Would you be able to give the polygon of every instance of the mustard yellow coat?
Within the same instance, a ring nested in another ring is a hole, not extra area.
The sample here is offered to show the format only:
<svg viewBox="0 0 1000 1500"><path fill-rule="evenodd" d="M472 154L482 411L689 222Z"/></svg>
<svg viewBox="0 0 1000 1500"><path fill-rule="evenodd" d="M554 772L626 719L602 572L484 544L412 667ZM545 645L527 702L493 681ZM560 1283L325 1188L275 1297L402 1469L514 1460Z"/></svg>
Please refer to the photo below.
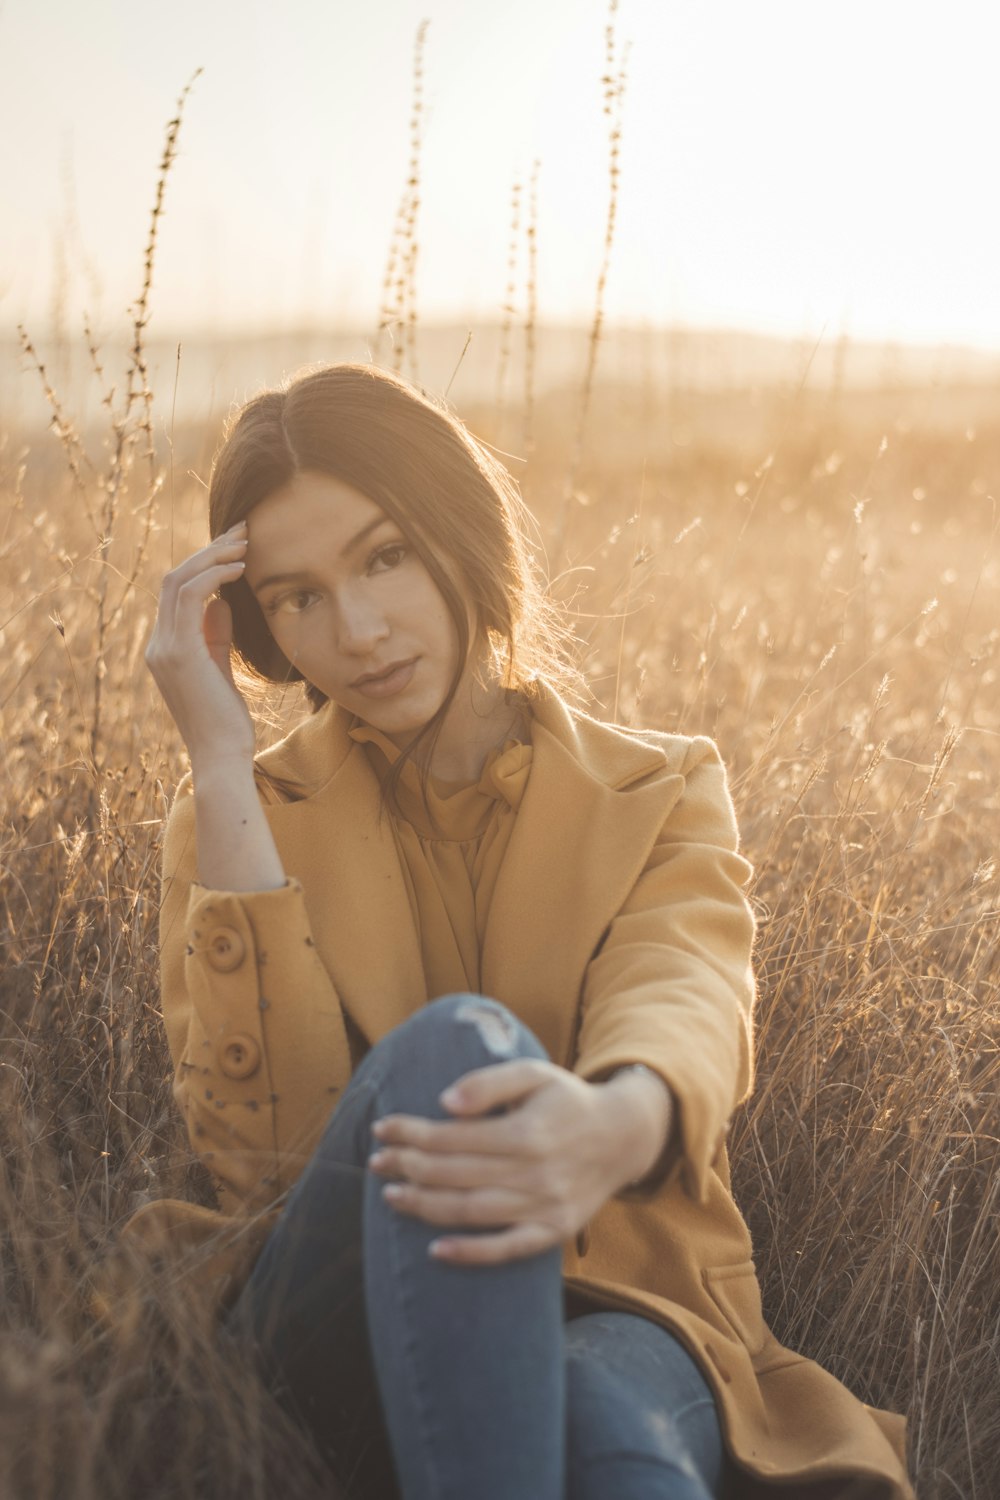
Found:
<svg viewBox="0 0 1000 1500"><path fill-rule="evenodd" d="M780 1345L765 1325L748 1229L731 1195L725 1140L729 1118L752 1083L753 918L743 892L751 869L738 852L738 833L723 766L711 740L605 725L574 709L547 687L534 705L532 768L491 905L482 951L483 992L505 1003L537 1034L553 1061L594 1080L619 1063L643 1061L666 1078L679 1104L680 1150L668 1175L650 1193L611 1198L564 1251L564 1284L596 1305L641 1313L672 1331L691 1352L715 1392L728 1449L764 1495L808 1494L808 1481L844 1480L843 1494L875 1500L913 1500L905 1469L903 1417L867 1407L819 1365ZM214 1319L235 1298L362 1053L427 1001L418 940L389 820L377 826L378 782L362 746L347 735L350 717L329 704L259 758L268 771L304 786L305 798L286 802L261 780L261 797L289 882L275 892L210 891L196 882L194 808L189 778L179 788L165 834L161 928L163 1018L175 1070L174 1091L194 1147L216 1180L221 1212L172 1199L148 1204L131 1217L121 1233L184 1269L185 1248L211 1239L214 1255L189 1268L193 1308Z"/></svg>

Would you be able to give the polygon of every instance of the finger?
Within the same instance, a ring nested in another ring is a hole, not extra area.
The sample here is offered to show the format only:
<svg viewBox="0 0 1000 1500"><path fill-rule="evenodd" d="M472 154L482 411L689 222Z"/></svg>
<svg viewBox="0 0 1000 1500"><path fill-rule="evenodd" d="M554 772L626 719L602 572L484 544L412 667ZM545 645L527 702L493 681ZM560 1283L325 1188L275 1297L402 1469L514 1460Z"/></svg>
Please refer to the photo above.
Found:
<svg viewBox="0 0 1000 1500"><path fill-rule="evenodd" d="M209 599L224 582L233 581L241 575L244 564L240 562L216 565L192 577L178 587L167 575L161 590L155 626L146 651L146 661L158 681L161 669L168 671L188 664L199 643L204 644L203 623L205 607Z"/></svg>
<svg viewBox="0 0 1000 1500"><path fill-rule="evenodd" d="M531 1206L526 1194L507 1187L484 1188L468 1191L424 1188L408 1181L384 1184L381 1190L384 1201L397 1211L435 1225L456 1228L460 1227L493 1228L505 1227L516 1221L517 1214L529 1211Z"/></svg>
<svg viewBox="0 0 1000 1500"><path fill-rule="evenodd" d="M195 638L195 632L203 637L203 623L205 608L209 600L222 584L234 581L241 576L246 566L242 559L210 566L187 580L177 589L174 619L174 633Z"/></svg>
<svg viewBox="0 0 1000 1500"><path fill-rule="evenodd" d="M543 1059L517 1058L509 1061L476 1069L459 1078L439 1096L442 1104L452 1112L466 1115L483 1113L499 1105L514 1103L528 1096L550 1080L555 1065Z"/></svg>
<svg viewBox="0 0 1000 1500"><path fill-rule="evenodd" d="M198 576L208 568L244 557L247 549L247 540L245 535L227 532L181 561L164 576L160 593L173 598L183 585Z"/></svg>
<svg viewBox="0 0 1000 1500"><path fill-rule="evenodd" d="M393 1115L385 1117L372 1128L379 1146L412 1146L429 1152L510 1155L523 1155L525 1132L516 1115L503 1116L485 1120L436 1121L416 1116Z"/></svg>
<svg viewBox="0 0 1000 1500"><path fill-rule="evenodd" d="M560 1243L553 1231L544 1225L525 1223L513 1227L501 1233L485 1235L448 1236L435 1239L429 1248L433 1258L457 1265L474 1265L493 1264L526 1258L552 1248Z"/></svg>
<svg viewBox="0 0 1000 1500"><path fill-rule="evenodd" d="M421 1187L461 1189L467 1190L510 1181L511 1160L500 1156L430 1153L412 1148L397 1148L383 1149L369 1159L368 1166L378 1177L400 1179Z"/></svg>
<svg viewBox="0 0 1000 1500"><path fill-rule="evenodd" d="M233 636L232 612L228 603L222 598L212 597L205 606L203 621L203 633L210 655L232 683L231 651Z"/></svg>
<svg viewBox="0 0 1000 1500"><path fill-rule="evenodd" d="M224 534L208 545L192 554L164 575L161 585L157 616L157 628L164 631L175 629L177 604L180 591L186 584L210 568L242 560L245 555L247 545L245 536L230 532Z"/></svg>
<svg viewBox="0 0 1000 1500"><path fill-rule="evenodd" d="M159 654L169 653L173 646L179 623L186 628L192 619L200 623L205 601L226 581L232 581L243 573L245 565L242 557L236 555L240 548L231 547L218 550L207 548L187 559L165 575L161 584L155 624L151 643ZM178 619L183 606L184 618ZM192 608L192 599L199 602Z"/></svg>

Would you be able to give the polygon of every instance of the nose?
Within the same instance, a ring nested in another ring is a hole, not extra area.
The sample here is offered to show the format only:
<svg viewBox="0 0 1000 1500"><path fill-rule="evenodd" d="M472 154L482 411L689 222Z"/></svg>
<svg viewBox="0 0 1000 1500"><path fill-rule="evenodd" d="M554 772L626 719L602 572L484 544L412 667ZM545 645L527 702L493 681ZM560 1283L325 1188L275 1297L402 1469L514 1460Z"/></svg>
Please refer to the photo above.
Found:
<svg viewBox="0 0 1000 1500"><path fill-rule="evenodd" d="M390 633L390 626L381 610L376 607L370 597L366 599L354 592L340 597L337 619L338 648L346 654L363 659L370 656L379 643L387 638Z"/></svg>

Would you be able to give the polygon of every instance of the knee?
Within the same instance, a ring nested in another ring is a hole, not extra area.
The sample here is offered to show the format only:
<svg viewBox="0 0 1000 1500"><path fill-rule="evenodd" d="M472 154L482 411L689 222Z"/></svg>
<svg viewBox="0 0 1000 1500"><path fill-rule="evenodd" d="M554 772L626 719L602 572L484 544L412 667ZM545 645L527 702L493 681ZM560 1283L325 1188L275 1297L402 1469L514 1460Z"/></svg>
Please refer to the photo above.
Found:
<svg viewBox="0 0 1000 1500"><path fill-rule="evenodd" d="M459 992L440 996L418 1009L377 1041L356 1069L350 1087L337 1109L342 1111L350 1095L364 1084L377 1095L380 1113L400 1112L444 1120L450 1117L440 1101L441 1091L463 1074L515 1058L550 1059L546 1049L530 1028L502 1003L474 992ZM494 1113L505 1112L502 1105Z"/></svg>
<svg viewBox="0 0 1000 1500"><path fill-rule="evenodd" d="M411 1032L410 1041L419 1033L428 1038L428 1045L434 1045L444 1032L455 1039L469 1038L493 1063L517 1057L549 1058L546 1049L531 1029L506 1006L497 1000L472 992L458 992L441 996L431 1001L407 1020L405 1026Z"/></svg>

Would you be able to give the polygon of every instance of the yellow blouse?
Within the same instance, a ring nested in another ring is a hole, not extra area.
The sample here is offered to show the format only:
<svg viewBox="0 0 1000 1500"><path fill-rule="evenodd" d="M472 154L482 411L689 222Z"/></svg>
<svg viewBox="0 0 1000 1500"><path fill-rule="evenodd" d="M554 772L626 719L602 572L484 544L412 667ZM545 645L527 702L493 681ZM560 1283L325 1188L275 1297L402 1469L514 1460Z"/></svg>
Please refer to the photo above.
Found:
<svg viewBox="0 0 1000 1500"><path fill-rule="evenodd" d="M533 746L511 737L488 755L478 782L448 782L432 776L428 779L428 801L438 820L441 832L434 832L423 805L417 768L408 760L398 782L398 797L403 816L391 820L421 948L428 999L455 992L481 992L480 955L490 903L531 768ZM401 752L385 735L361 720L348 730L350 737L363 745L380 783Z"/></svg>

